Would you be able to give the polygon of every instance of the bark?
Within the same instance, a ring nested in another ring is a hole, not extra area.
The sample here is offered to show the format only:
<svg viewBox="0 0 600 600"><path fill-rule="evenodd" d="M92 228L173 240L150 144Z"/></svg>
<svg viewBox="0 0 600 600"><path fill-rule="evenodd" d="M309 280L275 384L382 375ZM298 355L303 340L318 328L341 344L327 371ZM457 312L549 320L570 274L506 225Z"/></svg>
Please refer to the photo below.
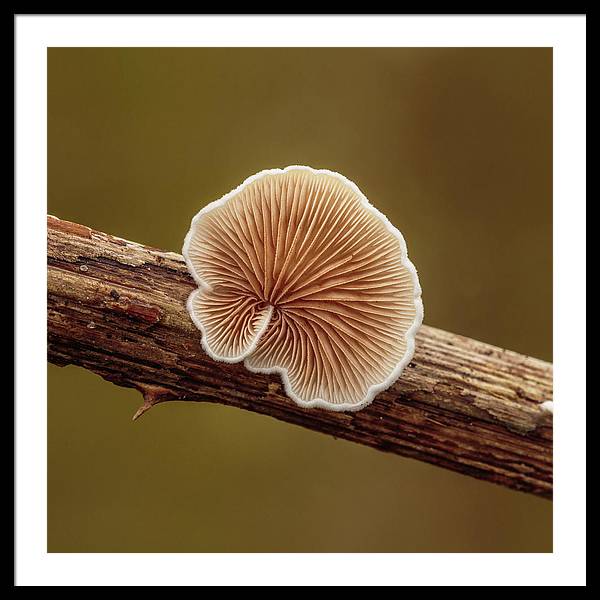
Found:
<svg viewBox="0 0 600 600"><path fill-rule="evenodd" d="M416 355L399 380L388 390L379 394L371 405L355 414L300 408L287 398L277 376L252 374L240 364L226 364L213 361L201 350L200 334L189 318L184 302L195 286L179 253L164 252L92 230L85 226L48 217L48 361L58 365L77 364L116 384L139 389L145 398L134 419L158 403L177 400L213 402L250 410L317 431L440 466L518 490L549 498L552 494L552 413L541 404L552 400L552 364L424 325L418 335Z"/></svg>

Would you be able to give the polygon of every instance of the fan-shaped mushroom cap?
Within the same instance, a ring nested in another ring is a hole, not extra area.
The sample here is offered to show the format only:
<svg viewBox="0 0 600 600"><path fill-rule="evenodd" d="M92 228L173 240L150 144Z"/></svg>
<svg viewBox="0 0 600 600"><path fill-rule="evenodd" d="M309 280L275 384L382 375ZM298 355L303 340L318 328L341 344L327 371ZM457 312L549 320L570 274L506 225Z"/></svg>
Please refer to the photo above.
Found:
<svg viewBox="0 0 600 600"><path fill-rule="evenodd" d="M194 322L201 331L203 348L213 359L228 362L244 361L250 371L280 373L288 396L304 407L318 406L336 410L357 410L369 404L377 393L393 384L413 355L415 336L422 320L421 292L416 270L408 258L403 237L380 212L370 205L356 185L337 173L297 166L263 171L251 177L233 191L201 210L194 218L182 250L189 269L200 287L189 296L188 309Z"/></svg>

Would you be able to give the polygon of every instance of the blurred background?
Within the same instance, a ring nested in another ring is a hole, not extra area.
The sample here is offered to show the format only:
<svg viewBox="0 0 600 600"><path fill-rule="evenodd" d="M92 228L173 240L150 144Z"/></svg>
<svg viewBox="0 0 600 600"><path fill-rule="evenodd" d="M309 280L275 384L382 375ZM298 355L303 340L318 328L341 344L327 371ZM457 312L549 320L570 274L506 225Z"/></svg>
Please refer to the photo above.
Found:
<svg viewBox="0 0 600 600"><path fill-rule="evenodd" d="M422 284L426 323L550 361L552 357L552 50L548 48L341 48L337 49L245 48L53 48L48 50L48 213L129 239L179 253L193 214L259 170L299 163L340 172L354 181L403 233ZM142 400L136 391L119 388L80 368L48 366L48 551L54 552L548 552L552 550L552 503L420 463L331 438L238 409L199 403L161 404L134 425L130 419Z"/></svg>

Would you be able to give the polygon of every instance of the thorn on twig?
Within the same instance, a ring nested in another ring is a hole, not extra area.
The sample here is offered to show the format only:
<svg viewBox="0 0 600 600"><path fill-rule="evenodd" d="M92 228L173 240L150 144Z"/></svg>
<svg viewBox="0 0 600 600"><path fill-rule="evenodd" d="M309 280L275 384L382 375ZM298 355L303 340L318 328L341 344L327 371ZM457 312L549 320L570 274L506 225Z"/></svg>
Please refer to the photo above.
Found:
<svg viewBox="0 0 600 600"><path fill-rule="evenodd" d="M175 394L168 389L157 386L145 384L137 384L135 387L142 393L144 400L143 404L141 405L133 416L132 420L135 421L155 405L162 402L175 398Z"/></svg>
<svg viewBox="0 0 600 600"><path fill-rule="evenodd" d="M150 402L144 401L144 402L138 409L132 418L132 421L135 421L151 408L154 404Z"/></svg>

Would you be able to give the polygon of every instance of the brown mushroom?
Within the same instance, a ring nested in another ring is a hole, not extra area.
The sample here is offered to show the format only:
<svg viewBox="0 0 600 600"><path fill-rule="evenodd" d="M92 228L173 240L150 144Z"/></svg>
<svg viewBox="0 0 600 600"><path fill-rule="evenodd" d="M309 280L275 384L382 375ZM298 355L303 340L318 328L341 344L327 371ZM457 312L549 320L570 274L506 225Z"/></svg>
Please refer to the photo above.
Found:
<svg viewBox="0 0 600 600"><path fill-rule="evenodd" d="M280 373L288 396L302 406L355 411L369 404L377 393L392 385L413 356L416 333L422 321L421 291L415 268L409 260L402 234L369 203L356 185L337 173L293 165L284 169L261 171L219 200L208 205L194 217L183 248L184 258L199 287L190 295L187 306L194 323L201 331L204 350L215 360L230 362L245 361L245 366L253 372Z"/></svg>

